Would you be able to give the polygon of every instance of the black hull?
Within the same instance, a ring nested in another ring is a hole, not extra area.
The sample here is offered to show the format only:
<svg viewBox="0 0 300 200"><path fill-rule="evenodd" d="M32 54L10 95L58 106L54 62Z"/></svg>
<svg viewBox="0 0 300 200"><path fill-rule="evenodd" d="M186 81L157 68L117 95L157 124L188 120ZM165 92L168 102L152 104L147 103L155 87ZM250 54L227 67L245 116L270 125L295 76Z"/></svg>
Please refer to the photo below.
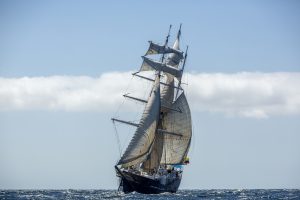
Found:
<svg viewBox="0 0 300 200"><path fill-rule="evenodd" d="M181 176L178 176L174 178L170 179L170 178L166 179L166 180L165 184L161 184L161 180L149 178L144 176L129 172L125 171L119 172L121 171L117 172L121 180L121 187L124 193L129 193L134 191L145 194L157 194L167 192L174 193L177 191L181 181Z"/></svg>

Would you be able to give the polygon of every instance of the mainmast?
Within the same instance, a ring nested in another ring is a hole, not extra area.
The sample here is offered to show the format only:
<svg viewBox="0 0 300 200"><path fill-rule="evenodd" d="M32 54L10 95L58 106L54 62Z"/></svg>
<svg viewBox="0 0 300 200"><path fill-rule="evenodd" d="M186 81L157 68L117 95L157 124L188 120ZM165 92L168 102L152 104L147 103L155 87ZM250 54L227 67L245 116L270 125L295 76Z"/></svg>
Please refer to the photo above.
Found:
<svg viewBox="0 0 300 200"><path fill-rule="evenodd" d="M163 132L157 131L160 130L162 127L162 121L163 115L160 107L160 111L159 120L157 125L157 129L156 131L153 145L152 150L147 159L147 160L142 163L142 169L146 171L157 171L157 170L159 167L162 155L163 148L164 144L164 136ZM168 44L169 36L170 38L170 33L172 25L170 25L169 28L168 34L165 41L164 45L164 49L166 49ZM165 60L164 62L165 56L166 51L163 51L162 54L160 63L163 65L165 64ZM162 68L157 68L159 69L155 71L160 78L161 74ZM144 57L144 61L149 59L146 57Z"/></svg>

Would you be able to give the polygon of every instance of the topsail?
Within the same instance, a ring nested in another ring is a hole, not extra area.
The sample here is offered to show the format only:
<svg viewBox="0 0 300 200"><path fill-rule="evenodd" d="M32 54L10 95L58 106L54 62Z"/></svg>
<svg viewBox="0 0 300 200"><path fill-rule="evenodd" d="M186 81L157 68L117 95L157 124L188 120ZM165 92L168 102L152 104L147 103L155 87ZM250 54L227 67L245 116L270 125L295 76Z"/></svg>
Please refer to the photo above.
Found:
<svg viewBox="0 0 300 200"><path fill-rule="evenodd" d="M183 72L175 67L168 65L168 64L157 61L155 61L149 58L143 56L144 61L143 62L140 71L147 71L152 70L157 71L161 71L173 76L179 79L181 79L182 73Z"/></svg>
<svg viewBox="0 0 300 200"><path fill-rule="evenodd" d="M157 44L152 42L153 41L149 41L149 44L150 42L149 48L145 55L160 54L170 54L168 53L176 54L177 57L181 59L183 59L183 52L177 49L162 45Z"/></svg>

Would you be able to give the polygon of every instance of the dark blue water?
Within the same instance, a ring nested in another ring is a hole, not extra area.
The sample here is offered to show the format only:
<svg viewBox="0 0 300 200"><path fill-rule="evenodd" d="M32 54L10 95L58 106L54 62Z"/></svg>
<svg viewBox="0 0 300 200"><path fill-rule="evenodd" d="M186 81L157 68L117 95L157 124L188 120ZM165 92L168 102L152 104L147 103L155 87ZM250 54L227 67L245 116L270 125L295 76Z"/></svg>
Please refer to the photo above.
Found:
<svg viewBox="0 0 300 200"><path fill-rule="evenodd" d="M146 200L158 199L223 199L227 200L242 199L300 199L300 190L289 190L279 189L277 190L180 190L175 194L170 194L168 193L156 195L146 195L137 193L125 194L118 192L114 190L0 190L0 200L6 200L4 199L11 200L16 199L33 200L64 199L79 199L77 200L86 199L148 199Z"/></svg>

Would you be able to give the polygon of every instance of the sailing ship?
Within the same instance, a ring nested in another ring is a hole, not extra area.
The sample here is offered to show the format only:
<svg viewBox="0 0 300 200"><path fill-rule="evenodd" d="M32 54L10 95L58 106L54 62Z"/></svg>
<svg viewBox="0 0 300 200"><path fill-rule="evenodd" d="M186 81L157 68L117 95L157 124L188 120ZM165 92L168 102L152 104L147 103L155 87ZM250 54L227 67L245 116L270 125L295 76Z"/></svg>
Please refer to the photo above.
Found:
<svg viewBox="0 0 300 200"><path fill-rule="evenodd" d="M127 124L131 126L136 126L136 130L127 148L115 166L116 174L120 181L119 189L125 193L129 193L134 191L146 194L156 194L166 192L174 193L178 190L182 177L183 169L183 165L189 163L188 152L191 143L192 131L192 125L190 109L183 89L181 86L181 81L187 57L188 45L185 52L181 51L179 45L181 33L181 24L175 41L172 47L168 46L171 26L170 25L169 32L163 45L149 41L150 45L145 55L141 57L144 59L140 70L132 75L154 82L152 88L147 100L127 95L124 96L131 99L145 103L145 107L139 123L113 118L112 121ZM139 74L144 71L152 71L155 75L154 79ZM158 61L150 58L153 55L160 57Z"/></svg>

